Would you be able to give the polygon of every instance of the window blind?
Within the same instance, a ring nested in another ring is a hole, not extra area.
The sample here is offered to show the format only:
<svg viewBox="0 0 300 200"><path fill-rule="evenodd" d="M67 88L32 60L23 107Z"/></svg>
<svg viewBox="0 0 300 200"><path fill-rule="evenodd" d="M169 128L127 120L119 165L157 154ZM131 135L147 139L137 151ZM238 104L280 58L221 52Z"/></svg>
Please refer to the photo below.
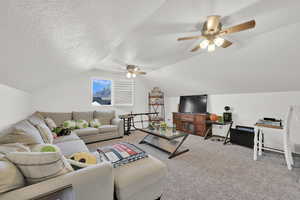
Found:
<svg viewBox="0 0 300 200"><path fill-rule="evenodd" d="M129 80L114 80L113 83L113 97L114 105L119 106L133 106L134 102L134 96L135 82L131 79Z"/></svg>

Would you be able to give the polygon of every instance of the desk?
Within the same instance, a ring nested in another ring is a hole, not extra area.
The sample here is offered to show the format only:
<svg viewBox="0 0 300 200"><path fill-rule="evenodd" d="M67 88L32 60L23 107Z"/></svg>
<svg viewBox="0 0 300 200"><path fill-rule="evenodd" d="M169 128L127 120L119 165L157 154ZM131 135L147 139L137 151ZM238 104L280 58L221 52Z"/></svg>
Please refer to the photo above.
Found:
<svg viewBox="0 0 300 200"><path fill-rule="evenodd" d="M220 125L224 126L229 125L229 127L227 131L226 136L224 140L224 145L228 143L229 136L231 127L232 127L233 121L229 122L222 122L207 120L206 123L208 127L209 125L209 127L206 132L204 138L204 139L208 139L208 138L213 136L212 129L212 125ZM218 136L221 137L223 136Z"/></svg>
<svg viewBox="0 0 300 200"><path fill-rule="evenodd" d="M262 156L262 150L267 150L279 153L283 153L285 155L285 159L287 164L288 169L291 170L292 168L293 162L291 150L291 146L289 141L289 137L287 133L282 126L276 126L265 124L256 123L255 126L254 145L254 154L253 159L256 160L257 160L257 155ZM263 138L264 136L264 130L266 129L273 129L282 130L283 132L283 150L273 148L264 146Z"/></svg>
<svg viewBox="0 0 300 200"><path fill-rule="evenodd" d="M135 123L141 123L143 128L144 128L144 122L149 122L149 120L145 120L144 121L142 117L145 116L149 117L147 118L149 119L150 115L156 115L159 113L155 112L150 112L146 113L134 113L119 115L119 118L123 120L123 124L124 134L126 135L130 135L131 132L129 131L135 130L137 129L135 125ZM138 116L140 116L141 118L141 120L139 121L135 121L134 118Z"/></svg>

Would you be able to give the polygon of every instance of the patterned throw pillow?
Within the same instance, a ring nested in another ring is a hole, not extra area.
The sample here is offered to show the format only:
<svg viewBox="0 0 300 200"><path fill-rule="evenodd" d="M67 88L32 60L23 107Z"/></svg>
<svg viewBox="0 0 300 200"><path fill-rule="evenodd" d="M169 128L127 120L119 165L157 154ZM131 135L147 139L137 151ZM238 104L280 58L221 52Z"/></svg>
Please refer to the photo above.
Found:
<svg viewBox="0 0 300 200"><path fill-rule="evenodd" d="M97 128L98 128L102 125L101 124L100 122L99 119L92 119L94 120L90 121L90 127Z"/></svg>
<svg viewBox="0 0 300 200"><path fill-rule="evenodd" d="M44 143L44 142L38 130L30 123L26 120L22 120L14 125L13 128L12 132L1 137L0 144L17 143L25 144L27 145Z"/></svg>
<svg viewBox="0 0 300 200"><path fill-rule="evenodd" d="M52 144L54 139L54 138L53 134L49 128L46 124L37 124L36 127L39 131L42 138L45 143Z"/></svg>
<svg viewBox="0 0 300 200"><path fill-rule="evenodd" d="M70 165L67 161L65 157L59 152L13 152L6 155L7 159L15 164L22 173L26 179L27 183L31 184L39 182L65 174L74 171Z"/></svg>
<svg viewBox="0 0 300 200"><path fill-rule="evenodd" d="M77 120L76 123L76 129L78 129L87 128L89 125L87 121L85 120Z"/></svg>
<svg viewBox="0 0 300 200"><path fill-rule="evenodd" d="M64 121L63 126L65 128L71 129L75 129L76 125L76 122L73 120L66 120L68 121Z"/></svg>
<svg viewBox="0 0 300 200"><path fill-rule="evenodd" d="M53 121L54 120L48 117L44 119L46 120L45 121L47 125L50 129L51 131L55 129L56 127L57 129L57 127L56 123Z"/></svg>

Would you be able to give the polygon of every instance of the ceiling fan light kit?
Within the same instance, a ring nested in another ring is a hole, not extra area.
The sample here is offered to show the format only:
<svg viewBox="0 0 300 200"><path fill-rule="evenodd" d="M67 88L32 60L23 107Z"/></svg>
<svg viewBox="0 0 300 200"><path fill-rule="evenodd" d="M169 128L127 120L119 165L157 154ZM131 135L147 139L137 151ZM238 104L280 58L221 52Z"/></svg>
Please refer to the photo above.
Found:
<svg viewBox="0 0 300 200"><path fill-rule="evenodd" d="M193 52L198 50L199 48L204 49L208 48L207 49L208 52L212 52L215 51L216 46L219 47L226 48L232 45L232 42L231 42L220 37L222 36L254 28L256 24L255 20L253 20L237 25L228 28L222 29L222 24L220 21L220 16L216 15L211 15L213 16L208 16L206 21L205 21L201 31L201 35L186 37L179 38L177 39L178 41L195 39L204 39L204 40L200 42L200 44L195 47L191 50Z"/></svg>
<svg viewBox="0 0 300 200"><path fill-rule="evenodd" d="M147 73L142 71L140 71L142 70L138 67L134 65L127 65L126 70L127 70L126 77L129 78L134 78L138 75L144 75Z"/></svg>

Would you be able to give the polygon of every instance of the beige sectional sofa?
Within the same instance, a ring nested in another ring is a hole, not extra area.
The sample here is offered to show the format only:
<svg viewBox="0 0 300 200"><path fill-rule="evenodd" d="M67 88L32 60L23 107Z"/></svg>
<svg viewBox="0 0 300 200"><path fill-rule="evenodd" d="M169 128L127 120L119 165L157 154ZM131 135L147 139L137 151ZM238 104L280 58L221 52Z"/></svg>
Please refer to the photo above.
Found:
<svg viewBox="0 0 300 200"><path fill-rule="evenodd" d="M162 193L164 181L166 174L166 165L157 159L149 155L149 157L115 168L108 162L104 161L94 166L88 167L62 175L31 185L19 186L0 194L0 200L25 200L34 199L38 196L50 193L58 190L67 186L72 185L76 200L83 200L87 199L92 200L152 200L159 199ZM56 124L60 124L67 120L82 118L86 120L90 117L97 117L102 121L103 125L97 129L91 128L79 129L66 136L61 136L53 140L52 144L56 145L64 156L68 157L72 154L78 152L89 152L85 142L91 142L119 137L123 137L123 126L121 121L115 118L114 112L102 111L94 111L96 112L51 113L41 112L42 117L49 117L54 120ZM31 135L33 139L39 143L42 139L40 133L36 131L33 124L44 123L42 118L35 114L24 120L14 125ZM0 174L7 173L5 166L8 161L1 159L1 151L0 154ZM6 141L1 139L8 136L3 134L0 138L0 146ZM15 142L26 144L21 139ZM0 189L3 188L3 185L0 179Z"/></svg>
<svg viewBox="0 0 300 200"><path fill-rule="evenodd" d="M100 141L116 138L124 137L123 121L116 117L115 111L88 111L86 112L38 112L45 118L49 117L55 121L56 125L62 125L64 121L71 120L85 120L88 122L94 119L99 119L102 125L98 128L87 127L87 128L77 129L73 131L81 139L86 143L90 143Z"/></svg>

